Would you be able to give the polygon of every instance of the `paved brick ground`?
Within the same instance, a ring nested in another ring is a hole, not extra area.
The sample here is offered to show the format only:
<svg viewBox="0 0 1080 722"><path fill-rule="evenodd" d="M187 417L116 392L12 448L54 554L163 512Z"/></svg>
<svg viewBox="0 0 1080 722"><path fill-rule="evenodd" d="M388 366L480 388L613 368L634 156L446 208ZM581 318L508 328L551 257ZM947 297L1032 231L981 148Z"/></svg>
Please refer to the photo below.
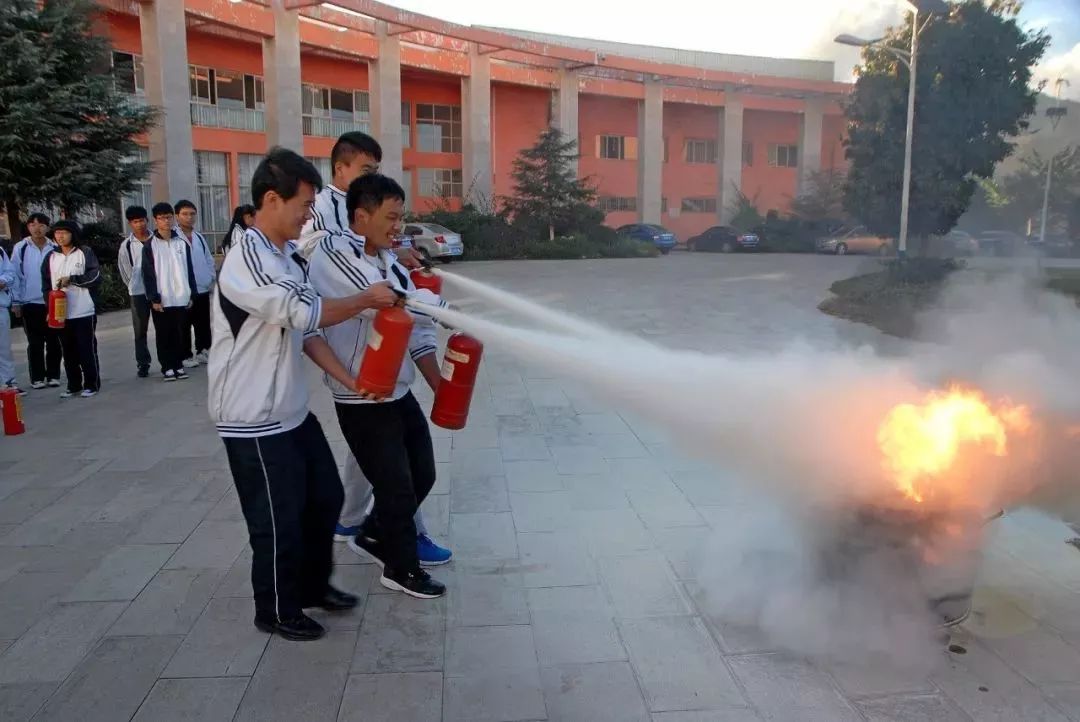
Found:
<svg viewBox="0 0 1080 722"><path fill-rule="evenodd" d="M933 676L915 679L880 669L824 667L767 648L700 611L694 558L713 525L723 523L731 498L709 470L675 451L661 432L594 402L576 385L493 352L487 357L469 429L454 435L436 430L439 482L425 509L434 532L453 546L456 562L436 573L451 586L446 599L426 603L383 592L370 566L341 547L336 584L365 596L357 613L323 619L331 631L317 644L288 643L253 629L245 529L220 444L205 416L205 372L185 384L136 379L125 315L104 317L99 335L106 387L97 399L60 402L55 391L36 392L25 401L30 434L0 440L0 720L285 720L416 721L545 720L685 722L771 720L1080 720L1080 552L1063 543L1070 530L1034 513L1018 512L1002 521L977 594L977 612L958 636L968 654L943 656ZM849 258L675 256L647 261L476 263L459 270L675 346L728 350L777 348L798 334L835 344L868 342L896 348L866 329L830 319L813 310L829 281L848 275L865 261ZM344 450L325 393L311 375L318 409L338 454Z"/></svg>

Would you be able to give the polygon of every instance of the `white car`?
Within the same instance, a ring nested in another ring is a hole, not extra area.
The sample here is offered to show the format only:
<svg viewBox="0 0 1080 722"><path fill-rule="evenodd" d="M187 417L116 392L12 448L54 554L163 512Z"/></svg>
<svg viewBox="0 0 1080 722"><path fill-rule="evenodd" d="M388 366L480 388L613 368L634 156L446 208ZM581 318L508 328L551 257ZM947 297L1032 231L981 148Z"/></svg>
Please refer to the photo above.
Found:
<svg viewBox="0 0 1080 722"><path fill-rule="evenodd" d="M463 254L463 243L460 235L438 224L426 223L407 223L403 231L404 235L411 236L413 248L420 252L426 259L435 259L448 263Z"/></svg>

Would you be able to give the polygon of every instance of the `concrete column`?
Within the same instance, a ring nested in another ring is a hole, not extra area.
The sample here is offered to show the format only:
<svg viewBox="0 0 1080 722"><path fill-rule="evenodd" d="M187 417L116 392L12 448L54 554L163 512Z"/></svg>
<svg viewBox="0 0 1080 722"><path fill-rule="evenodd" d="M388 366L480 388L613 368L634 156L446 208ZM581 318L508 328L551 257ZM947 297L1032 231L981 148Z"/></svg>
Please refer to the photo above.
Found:
<svg viewBox="0 0 1080 722"><path fill-rule="evenodd" d="M369 62L369 78L371 113L371 132L382 147L383 153L381 168L384 174L401 182L403 178L403 143L401 113L400 45L397 36L389 35L387 22L376 20L376 36L378 44L378 59ZM412 190L406 188L407 194Z"/></svg>
<svg viewBox="0 0 1080 722"><path fill-rule="evenodd" d="M663 119L663 86L658 80L647 79L645 83L645 98L639 106L638 121L639 130L638 181L638 212L640 222L660 224L662 214Z"/></svg>
<svg viewBox="0 0 1080 722"><path fill-rule="evenodd" d="M721 223L729 221L732 215L730 208L742 186L741 178L743 139L743 126L744 106L742 98L732 92L727 92L725 105L720 112L720 131L719 136L721 140L719 176L718 217Z"/></svg>
<svg viewBox="0 0 1080 722"><path fill-rule="evenodd" d="M493 201L493 175L491 129L491 109L490 56L478 52L474 44L470 50L470 75L462 79L463 185L465 202L484 203Z"/></svg>
<svg viewBox="0 0 1080 722"><path fill-rule="evenodd" d="M303 154L303 147L301 78L300 69L300 35L298 10L285 10L284 0L271 0L274 22L274 36L263 40L263 59L267 137L269 146L279 145Z"/></svg>
<svg viewBox="0 0 1080 722"><path fill-rule="evenodd" d="M552 115L553 125L562 132L565 140L572 140L578 144L579 126L578 118L579 76L578 71L569 71L565 70L560 72L559 86L553 93L553 110ZM577 161L572 164L576 175L577 169ZM576 152L581 153L583 149L578 147Z"/></svg>
<svg viewBox="0 0 1080 722"><path fill-rule="evenodd" d="M162 113L158 123L149 133L149 156L152 163L151 182L154 200L175 202L178 198L195 198L196 178L193 151L185 17L183 3L169 0L139 3L140 27L147 99L150 104L161 109Z"/></svg>
<svg viewBox="0 0 1080 722"><path fill-rule="evenodd" d="M821 169L822 153L822 141L824 110L824 98L806 98L805 103L805 109L802 115L798 164L798 181L797 194L801 194L808 190L807 186L810 176Z"/></svg>

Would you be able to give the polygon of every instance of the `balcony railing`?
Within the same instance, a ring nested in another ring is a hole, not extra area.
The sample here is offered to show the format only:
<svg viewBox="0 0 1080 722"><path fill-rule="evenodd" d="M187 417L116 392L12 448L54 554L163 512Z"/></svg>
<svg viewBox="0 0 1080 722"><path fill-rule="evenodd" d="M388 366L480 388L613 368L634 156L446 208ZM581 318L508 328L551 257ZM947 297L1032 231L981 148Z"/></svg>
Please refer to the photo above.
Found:
<svg viewBox="0 0 1080 722"><path fill-rule="evenodd" d="M363 121L304 115L302 118L303 134L308 136L331 137L335 138L347 132L355 131L370 132L370 121Z"/></svg>
<svg viewBox="0 0 1080 722"><path fill-rule="evenodd" d="M234 108L191 102L191 121L193 126L222 128L258 132L265 131L265 120L264 111L244 108Z"/></svg>

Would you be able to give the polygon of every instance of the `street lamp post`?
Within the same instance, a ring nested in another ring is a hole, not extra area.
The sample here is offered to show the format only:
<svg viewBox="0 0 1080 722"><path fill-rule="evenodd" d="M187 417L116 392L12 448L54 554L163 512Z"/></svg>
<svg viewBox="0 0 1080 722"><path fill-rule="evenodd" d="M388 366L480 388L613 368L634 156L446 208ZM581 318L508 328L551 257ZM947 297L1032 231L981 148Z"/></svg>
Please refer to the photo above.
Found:
<svg viewBox="0 0 1080 722"><path fill-rule="evenodd" d="M1048 211L1054 161L1056 153L1052 147L1048 163L1047 176L1044 191L1044 197L1041 212L1041 218L1039 240L1041 249L1045 252L1045 246ZM1047 109L1046 113L1051 122L1051 130L1055 131L1061 119L1067 112L1067 107L1061 105L1060 101L1062 87L1069 85L1069 81L1063 78L1058 78L1055 83L1056 87L1056 106Z"/></svg>
<svg viewBox="0 0 1080 722"><path fill-rule="evenodd" d="M861 47L877 46L892 54L909 69L909 84L906 117L905 145L902 188L900 227L897 250L898 257L902 260L906 257L909 219L913 135L918 49L918 40L921 29L918 23L920 11L929 14L934 12L943 13L949 10L944 0L901 0L912 13L912 32L910 53L885 45L879 45L883 39L866 40L847 34L838 35L834 42Z"/></svg>

